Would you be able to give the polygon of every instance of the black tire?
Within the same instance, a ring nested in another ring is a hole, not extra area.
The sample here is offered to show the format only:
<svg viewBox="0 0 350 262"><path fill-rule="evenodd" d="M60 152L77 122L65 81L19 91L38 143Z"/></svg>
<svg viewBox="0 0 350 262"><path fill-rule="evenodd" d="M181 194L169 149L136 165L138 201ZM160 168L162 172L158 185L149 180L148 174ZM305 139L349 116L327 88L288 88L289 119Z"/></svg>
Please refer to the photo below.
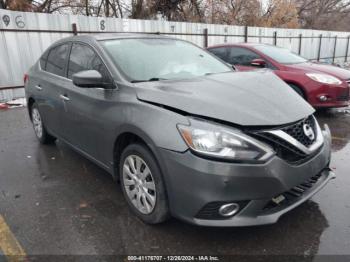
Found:
<svg viewBox="0 0 350 262"><path fill-rule="evenodd" d="M39 142L43 144L51 144L55 142L57 138L49 134L41 117L40 112L35 102L31 107L30 110L31 118L33 125L34 131ZM42 131L40 134L38 133L35 127L35 120L32 118L36 117L33 115L35 111L36 112L38 113L41 121L41 125Z"/></svg>
<svg viewBox="0 0 350 262"><path fill-rule="evenodd" d="M145 145L141 144L131 144L124 149L121 156L119 166L119 170L120 184L125 198L129 206L132 211L139 219L148 224L158 224L163 222L169 219L170 215L166 190L162 175L159 167L152 153ZM146 164L150 170L155 185L156 199L154 207L151 213L145 214L139 211L134 205L128 195L126 191L127 190L124 183L123 172L124 163L129 156L137 156L141 158Z"/></svg>
<svg viewBox="0 0 350 262"><path fill-rule="evenodd" d="M307 100L304 93L302 89L296 85L289 83L287 84L296 92L304 99Z"/></svg>

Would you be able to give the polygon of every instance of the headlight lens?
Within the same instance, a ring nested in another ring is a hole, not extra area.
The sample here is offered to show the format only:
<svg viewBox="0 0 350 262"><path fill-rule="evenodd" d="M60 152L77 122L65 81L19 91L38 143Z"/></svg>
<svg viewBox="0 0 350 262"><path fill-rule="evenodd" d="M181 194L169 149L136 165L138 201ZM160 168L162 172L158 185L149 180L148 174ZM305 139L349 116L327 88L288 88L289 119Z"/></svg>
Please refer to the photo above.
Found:
<svg viewBox="0 0 350 262"><path fill-rule="evenodd" d="M313 80L322 83L329 84L333 84L338 85L342 84L342 81L339 79L330 75L325 74L311 73L306 73L307 76Z"/></svg>
<svg viewBox="0 0 350 262"><path fill-rule="evenodd" d="M179 124L178 127L180 133L188 146L195 152L204 155L217 158L238 161L264 161L270 158L275 152L268 146L248 136L237 130L197 120L191 119L191 125L189 126Z"/></svg>

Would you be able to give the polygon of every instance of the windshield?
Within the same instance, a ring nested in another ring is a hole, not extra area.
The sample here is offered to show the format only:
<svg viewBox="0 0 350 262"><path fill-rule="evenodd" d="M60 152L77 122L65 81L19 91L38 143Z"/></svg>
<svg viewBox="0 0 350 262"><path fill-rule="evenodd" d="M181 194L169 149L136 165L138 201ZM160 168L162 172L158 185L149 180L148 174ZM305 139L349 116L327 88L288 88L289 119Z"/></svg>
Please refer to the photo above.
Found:
<svg viewBox="0 0 350 262"><path fill-rule="evenodd" d="M290 64L303 63L307 61L306 59L299 56L293 53L286 49L272 46L260 45L256 45L258 46L254 46L254 48L268 56L278 62L284 64Z"/></svg>
<svg viewBox="0 0 350 262"><path fill-rule="evenodd" d="M171 39L161 39L141 38L139 39L126 39L108 40L102 41L103 46L107 51L116 65L127 77L131 82L148 81L154 81L166 79L186 79L209 74L228 72L232 71L228 66L205 51L199 48L194 45L184 41Z"/></svg>

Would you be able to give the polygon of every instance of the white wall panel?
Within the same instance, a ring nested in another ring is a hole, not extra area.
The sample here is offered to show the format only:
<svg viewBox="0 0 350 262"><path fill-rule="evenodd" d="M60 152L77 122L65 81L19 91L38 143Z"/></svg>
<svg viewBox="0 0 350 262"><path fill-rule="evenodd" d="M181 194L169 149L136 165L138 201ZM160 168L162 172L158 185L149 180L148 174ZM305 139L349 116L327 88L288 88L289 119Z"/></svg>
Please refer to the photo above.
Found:
<svg viewBox="0 0 350 262"><path fill-rule="evenodd" d="M244 26L222 25L177 22L172 22L161 20L144 20L92 17L69 15L30 13L0 10L0 87L19 86L23 84L23 75L48 47L57 40L72 35L72 23L76 23L78 31L91 32L141 32L152 33L159 32L163 34L192 42L200 46L204 44L203 30L208 28L208 45L243 42L245 30ZM323 35L321 50L322 61L330 63L333 61L335 37L338 36L335 54L335 62L340 64L344 62L347 47L349 32L335 32L314 30L248 27L248 42L274 44L274 32L277 32L277 45L289 49L295 53L299 53L299 35L302 34L301 55L309 59L317 59L319 46L319 34ZM0 100L7 99L22 94L22 91L2 90L0 94ZM10 19L10 23L6 25L2 18L7 15Z"/></svg>

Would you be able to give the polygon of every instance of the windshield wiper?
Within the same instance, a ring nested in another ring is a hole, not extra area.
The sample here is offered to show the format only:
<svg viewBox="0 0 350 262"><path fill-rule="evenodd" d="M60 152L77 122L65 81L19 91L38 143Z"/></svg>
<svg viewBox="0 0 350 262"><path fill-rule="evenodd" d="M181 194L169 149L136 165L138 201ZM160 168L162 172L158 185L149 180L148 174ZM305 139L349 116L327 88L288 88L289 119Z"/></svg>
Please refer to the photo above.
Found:
<svg viewBox="0 0 350 262"><path fill-rule="evenodd" d="M164 80L168 80L164 78L153 77L155 78L151 78L147 80L132 80L131 83L135 83L146 82L159 81Z"/></svg>

